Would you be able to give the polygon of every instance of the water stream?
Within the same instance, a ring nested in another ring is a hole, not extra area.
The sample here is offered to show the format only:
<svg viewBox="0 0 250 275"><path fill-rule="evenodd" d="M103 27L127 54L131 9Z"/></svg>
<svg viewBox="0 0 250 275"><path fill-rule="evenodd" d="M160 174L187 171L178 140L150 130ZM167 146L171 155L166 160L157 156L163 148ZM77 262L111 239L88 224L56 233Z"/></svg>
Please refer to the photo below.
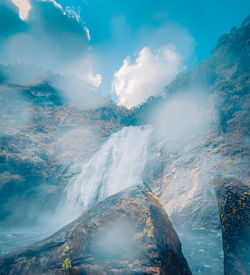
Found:
<svg viewBox="0 0 250 275"><path fill-rule="evenodd" d="M58 213L63 213L63 225L74 219L89 206L109 196L129 187L142 183L144 170L148 157L148 149L150 145L150 136L152 132L152 127L147 126L141 127L125 127L119 131L113 134L89 160L81 164L81 168L80 173L71 178L65 190L65 195L58 207ZM187 229L175 228L182 243L183 253L187 260L194 274L214 274L218 275L223 274L223 255L221 235L220 231L200 229ZM24 231L18 229L12 232L3 231L0 235L0 256L39 240L52 233L50 232L40 232L32 229Z"/></svg>
<svg viewBox="0 0 250 275"><path fill-rule="evenodd" d="M63 205L67 205L64 213L67 213L72 219L76 217L87 207L94 203L134 185L142 183L142 177L147 158L147 151L149 142L149 138L152 128L148 126L144 127L125 127L118 132L114 133L93 157L87 162L82 164L82 169L80 174L72 178L66 188L66 198L63 199Z"/></svg>

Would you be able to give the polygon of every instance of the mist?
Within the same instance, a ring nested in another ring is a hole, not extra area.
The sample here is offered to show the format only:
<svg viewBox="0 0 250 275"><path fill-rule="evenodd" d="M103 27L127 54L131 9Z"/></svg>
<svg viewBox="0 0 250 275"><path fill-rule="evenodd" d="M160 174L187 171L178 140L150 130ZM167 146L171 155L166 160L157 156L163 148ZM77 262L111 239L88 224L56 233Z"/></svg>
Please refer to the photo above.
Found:
<svg viewBox="0 0 250 275"><path fill-rule="evenodd" d="M90 253L100 261L106 260L113 261L119 260L132 261L136 258L140 258L140 250L136 247L136 243L133 239L136 232L136 228L132 222L123 218L117 219L111 222L100 228L99 232L96 232L96 236L95 241L90 244Z"/></svg>
<svg viewBox="0 0 250 275"><path fill-rule="evenodd" d="M109 103L109 99L101 94L100 92L91 80L92 79L84 79L86 80L81 79L75 75L61 77L60 76L51 78L49 82L56 90L58 90L61 95L66 101L69 104L84 110L95 109L105 105Z"/></svg>
<svg viewBox="0 0 250 275"><path fill-rule="evenodd" d="M172 146L176 147L184 145L195 139L197 140L199 136L203 136L208 133L212 126L216 124L217 120L216 101L214 97L210 95L206 87L195 87L172 96L167 96L166 100L165 100L158 105L153 110L148 120L154 127L154 133L156 139L166 143L166 146ZM148 114L145 115L149 117Z"/></svg>
<svg viewBox="0 0 250 275"><path fill-rule="evenodd" d="M0 137L11 135L16 135L22 130L30 124L32 119L32 105L27 101L25 99L16 89L9 87L5 85L0 86L1 91L0 96Z"/></svg>

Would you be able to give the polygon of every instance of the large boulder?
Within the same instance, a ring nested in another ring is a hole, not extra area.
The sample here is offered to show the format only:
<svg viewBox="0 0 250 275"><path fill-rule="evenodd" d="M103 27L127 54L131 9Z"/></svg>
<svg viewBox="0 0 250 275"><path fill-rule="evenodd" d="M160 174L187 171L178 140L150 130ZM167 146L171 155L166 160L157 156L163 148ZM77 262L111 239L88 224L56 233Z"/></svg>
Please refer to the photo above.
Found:
<svg viewBox="0 0 250 275"><path fill-rule="evenodd" d="M154 194L143 187L134 187L109 197L103 201L86 210L78 219L67 225L50 237L40 242L34 244L22 250L7 255L0 260L0 274L23 274L27 275L44 274L156 274L171 274L175 275L182 274L192 274L181 250L181 244L177 235L162 205L159 200Z"/></svg>
<svg viewBox="0 0 250 275"><path fill-rule="evenodd" d="M224 255L224 265L225 275L245 275L250 274L250 234L250 186L244 184L237 179L233 178L216 178L214 182L216 190L217 200L219 209L222 228L223 245Z"/></svg>

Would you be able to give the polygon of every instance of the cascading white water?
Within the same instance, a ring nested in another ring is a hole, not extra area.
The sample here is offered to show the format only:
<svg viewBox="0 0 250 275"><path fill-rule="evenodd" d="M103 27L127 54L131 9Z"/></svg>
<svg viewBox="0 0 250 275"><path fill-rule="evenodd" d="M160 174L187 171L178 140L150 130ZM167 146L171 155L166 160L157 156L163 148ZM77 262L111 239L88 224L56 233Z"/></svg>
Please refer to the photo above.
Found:
<svg viewBox="0 0 250 275"><path fill-rule="evenodd" d="M101 148L88 162L83 164L81 173L72 179L66 187L66 200L64 204L71 213L71 218L78 215L88 206L94 203L131 186L142 183L142 176L147 157L147 152L149 137L152 130L151 126L146 126L142 127L125 127L121 130L111 135L105 144Z"/></svg>

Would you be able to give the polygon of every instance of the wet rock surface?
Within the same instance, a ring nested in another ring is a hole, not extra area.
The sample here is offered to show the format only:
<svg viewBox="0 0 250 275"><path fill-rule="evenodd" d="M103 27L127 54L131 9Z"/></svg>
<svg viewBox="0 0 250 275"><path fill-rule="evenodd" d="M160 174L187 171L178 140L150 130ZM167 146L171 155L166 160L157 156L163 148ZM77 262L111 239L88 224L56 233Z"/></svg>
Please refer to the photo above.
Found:
<svg viewBox="0 0 250 275"><path fill-rule="evenodd" d="M181 244L177 235L162 205L159 200L154 194L143 187L134 187L109 197L91 208L85 211L80 217L70 224L64 227L49 238L28 247L20 251L12 253L4 257L0 261L0 274L97 274L192 274L181 250Z"/></svg>
<svg viewBox="0 0 250 275"><path fill-rule="evenodd" d="M216 190L218 206L220 213L220 218L222 226L223 245L224 253L224 269L226 275L233 274L250 274L250 256L249 252L250 248L250 192L249 186L244 185L236 179L232 178L227 179L217 178L214 182Z"/></svg>

